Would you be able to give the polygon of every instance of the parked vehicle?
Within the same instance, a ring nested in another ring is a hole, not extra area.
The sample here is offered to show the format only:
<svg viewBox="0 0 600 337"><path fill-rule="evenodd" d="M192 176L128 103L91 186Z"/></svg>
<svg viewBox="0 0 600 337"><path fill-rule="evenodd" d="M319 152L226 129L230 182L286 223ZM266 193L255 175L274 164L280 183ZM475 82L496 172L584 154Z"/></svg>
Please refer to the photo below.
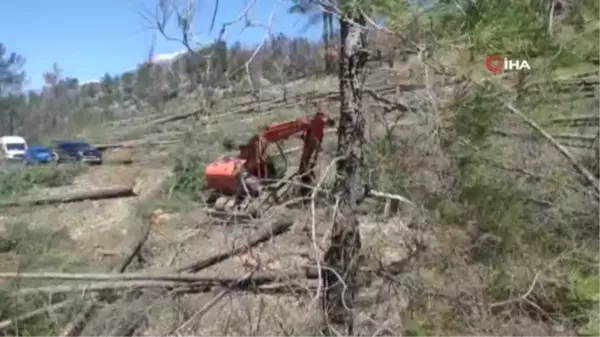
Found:
<svg viewBox="0 0 600 337"><path fill-rule="evenodd" d="M50 162L53 160L54 154L52 148L47 146L29 146L24 154L24 162L26 165L45 164Z"/></svg>
<svg viewBox="0 0 600 337"><path fill-rule="evenodd" d="M25 139L19 136L4 136L0 138L0 153L1 157L8 159L23 159L27 146Z"/></svg>
<svg viewBox="0 0 600 337"><path fill-rule="evenodd" d="M102 164L102 154L100 150L83 141L75 141L71 140L69 141L59 141L55 143L54 148L56 160L59 162L74 161L79 161L84 163L97 164Z"/></svg>

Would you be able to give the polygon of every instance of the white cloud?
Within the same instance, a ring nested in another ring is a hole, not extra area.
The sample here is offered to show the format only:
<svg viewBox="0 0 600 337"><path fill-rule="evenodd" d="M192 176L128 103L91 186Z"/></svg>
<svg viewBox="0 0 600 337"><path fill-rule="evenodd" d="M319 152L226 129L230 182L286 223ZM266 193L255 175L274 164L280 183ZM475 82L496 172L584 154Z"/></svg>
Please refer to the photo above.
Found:
<svg viewBox="0 0 600 337"><path fill-rule="evenodd" d="M168 63L172 61L179 56L186 53L187 49L184 49L179 51L171 53L158 54L152 57L151 61L153 62L151 63L157 63L159 64L164 63ZM99 79L89 79L87 80L80 80L78 84L82 85L94 83L99 83L103 80Z"/></svg>
<svg viewBox="0 0 600 337"><path fill-rule="evenodd" d="M159 63L168 62L173 60L177 57L185 53L186 51L185 49L172 53L158 54L153 57L152 60L153 63Z"/></svg>
<svg viewBox="0 0 600 337"><path fill-rule="evenodd" d="M79 84L82 85L93 83L98 83L101 81L97 79L90 79L92 80L88 80L80 81Z"/></svg>

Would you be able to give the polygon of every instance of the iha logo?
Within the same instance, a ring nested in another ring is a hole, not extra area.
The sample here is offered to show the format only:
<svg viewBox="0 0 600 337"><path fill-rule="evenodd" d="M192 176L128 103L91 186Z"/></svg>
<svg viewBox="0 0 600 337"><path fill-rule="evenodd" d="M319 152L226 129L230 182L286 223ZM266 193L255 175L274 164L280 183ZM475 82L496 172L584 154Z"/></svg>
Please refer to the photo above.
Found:
<svg viewBox="0 0 600 337"><path fill-rule="evenodd" d="M521 70L525 69L527 70L531 70L530 66L526 60L514 60L505 58L495 55L491 56L488 56L485 61L485 65L488 70L493 73L499 73L503 71L514 70Z"/></svg>

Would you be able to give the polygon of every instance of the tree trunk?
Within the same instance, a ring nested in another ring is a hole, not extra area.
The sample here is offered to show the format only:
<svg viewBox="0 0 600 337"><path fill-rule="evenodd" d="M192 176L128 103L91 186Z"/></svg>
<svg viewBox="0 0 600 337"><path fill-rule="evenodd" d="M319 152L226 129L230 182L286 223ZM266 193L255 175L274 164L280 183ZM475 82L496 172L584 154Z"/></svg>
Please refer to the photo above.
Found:
<svg viewBox="0 0 600 337"><path fill-rule="evenodd" d="M329 14L327 12L323 12L322 14L323 32L323 36L322 37L324 45L324 55L325 69L325 73L326 75L330 73L331 73L330 50L329 44L330 40L329 39L329 31L328 18Z"/></svg>
<svg viewBox="0 0 600 337"><path fill-rule="evenodd" d="M329 34L328 39L329 43L328 50L329 67L330 67L328 74L330 74L334 72L334 54L332 48L331 43L334 39L333 17L332 13L328 13L327 17L328 33Z"/></svg>
<svg viewBox="0 0 600 337"><path fill-rule="evenodd" d="M97 200L138 196L132 187L125 186L123 187L111 187L100 189L53 196L22 200L8 201L0 203L0 208L15 207L23 207L41 205L60 204L78 202L89 200Z"/></svg>
<svg viewBox="0 0 600 337"><path fill-rule="evenodd" d="M589 163L590 169L590 170L594 175L596 178L600 179L600 130L597 131L599 132L597 135L593 145L590 149L594 149L594 154L590 156L592 159L590 165Z"/></svg>
<svg viewBox="0 0 600 337"><path fill-rule="evenodd" d="M338 143L337 156L342 157L337 166L338 176L335 187L340 199L338 211L333 227L330 246L325 255L325 263L328 268L322 272L325 289L323 298L323 307L327 324L341 325L347 329L346 334L353 335L353 314L351 310L357 291L356 277L361 241L356 209L368 192L366 181L367 168L364 160L363 149L365 142L366 121L361 109L362 91L361 86L364 79L364 69L367 59L365 30L340 18L341 39L339 76L340 82L340 118L338 130ZM362 26L366 25L363 15L354 15L354 21Z"/></svg>

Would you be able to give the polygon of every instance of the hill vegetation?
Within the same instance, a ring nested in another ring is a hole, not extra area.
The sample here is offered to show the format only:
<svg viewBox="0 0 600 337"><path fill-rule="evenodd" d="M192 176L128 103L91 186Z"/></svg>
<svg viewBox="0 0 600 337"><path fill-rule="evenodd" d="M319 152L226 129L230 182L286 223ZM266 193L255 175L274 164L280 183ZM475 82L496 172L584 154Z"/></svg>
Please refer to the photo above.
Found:
<svg viewBox="0 0 600 337"><path fill-rule="evenodd" d="M2 232L16 248L10 254L14 261L0 266L0 297L0 328L17 334L110 335L156 334L401 335L598 335L600 158L598 122L599 3L592 0L519 1L513 0L415 2L386 0L290 1L290 11L305 14L309 23L323 23L322 42L276 35L252 58L254 49L218 42L205 49L192 49L169 64L145 63L134 72L107 77L99 83L81 84L62 76L57 68L47 74L47 86L39 93L21 93L23 61L17 54L0 53L5 111L13 111L13 128L29 136L90 134L105 142L164 137L175 143L115 149L135 158L132 171L117 171L120 176L144 177L148 191L133 204L107 200L86 208L71 207L92 220L65 224L50 236L45 226L34 226L34 220L68 212L41 207L38 215L25 215L31 208L12 210ZM334 118L338 129L337 137L326 136L310 201L294 207L295 199L276 204L256 220L222 219L209 215L203 185L204 166L269 123L305 116L316 108ZM0 177L1 196L47 186L77 184L82 178L118 169L102 167L58 175L52 171L19 187L12 183L28 175L20 172ZM69 261L64 255L76 244L90 250L92 238L109 247L131 246L133 251L95 262L98 249ZM528 62L532 69L491 74L484 66L487 55ZM22 317L44 304L78 308L45 315L45 311ZM178 20L183 36L191 34L185 10L180 8ZM18 274L41 271L65 271L59 274ZM112 179L99 174L101 185ZM135 269L143 270L143 275L126 272ZM113 274L97 274L102 267Z"/></svg>
<svg viewBox="0 0 600 337"><path fill-rule="evenodd" d="M212 91L218 91L221 96L240 94L252 90L259 91L261 87L278 85L323 73L322 44L305 38L289 37L279 34L264 44L246 68L246 64L258 46L242 46L239 42L229 45L221 41L191 53L185 53L173 59L161 62L153 62L151 57L136 69L122 74L107 74L96 82L82 83L62 72L58 63L44 75L44 86L39 90L22 91L26 75L26 60L15 51L9 52L6 45L0 48L0 56L3 75L3 112L0 116L0 132L6 134L12 131L34 139L50 134L73 134L90 125L126 118L165 114L165 104L177 98L184 99L194 94L207 80ZM210 63L210 74L205 73Z"/></svg>

